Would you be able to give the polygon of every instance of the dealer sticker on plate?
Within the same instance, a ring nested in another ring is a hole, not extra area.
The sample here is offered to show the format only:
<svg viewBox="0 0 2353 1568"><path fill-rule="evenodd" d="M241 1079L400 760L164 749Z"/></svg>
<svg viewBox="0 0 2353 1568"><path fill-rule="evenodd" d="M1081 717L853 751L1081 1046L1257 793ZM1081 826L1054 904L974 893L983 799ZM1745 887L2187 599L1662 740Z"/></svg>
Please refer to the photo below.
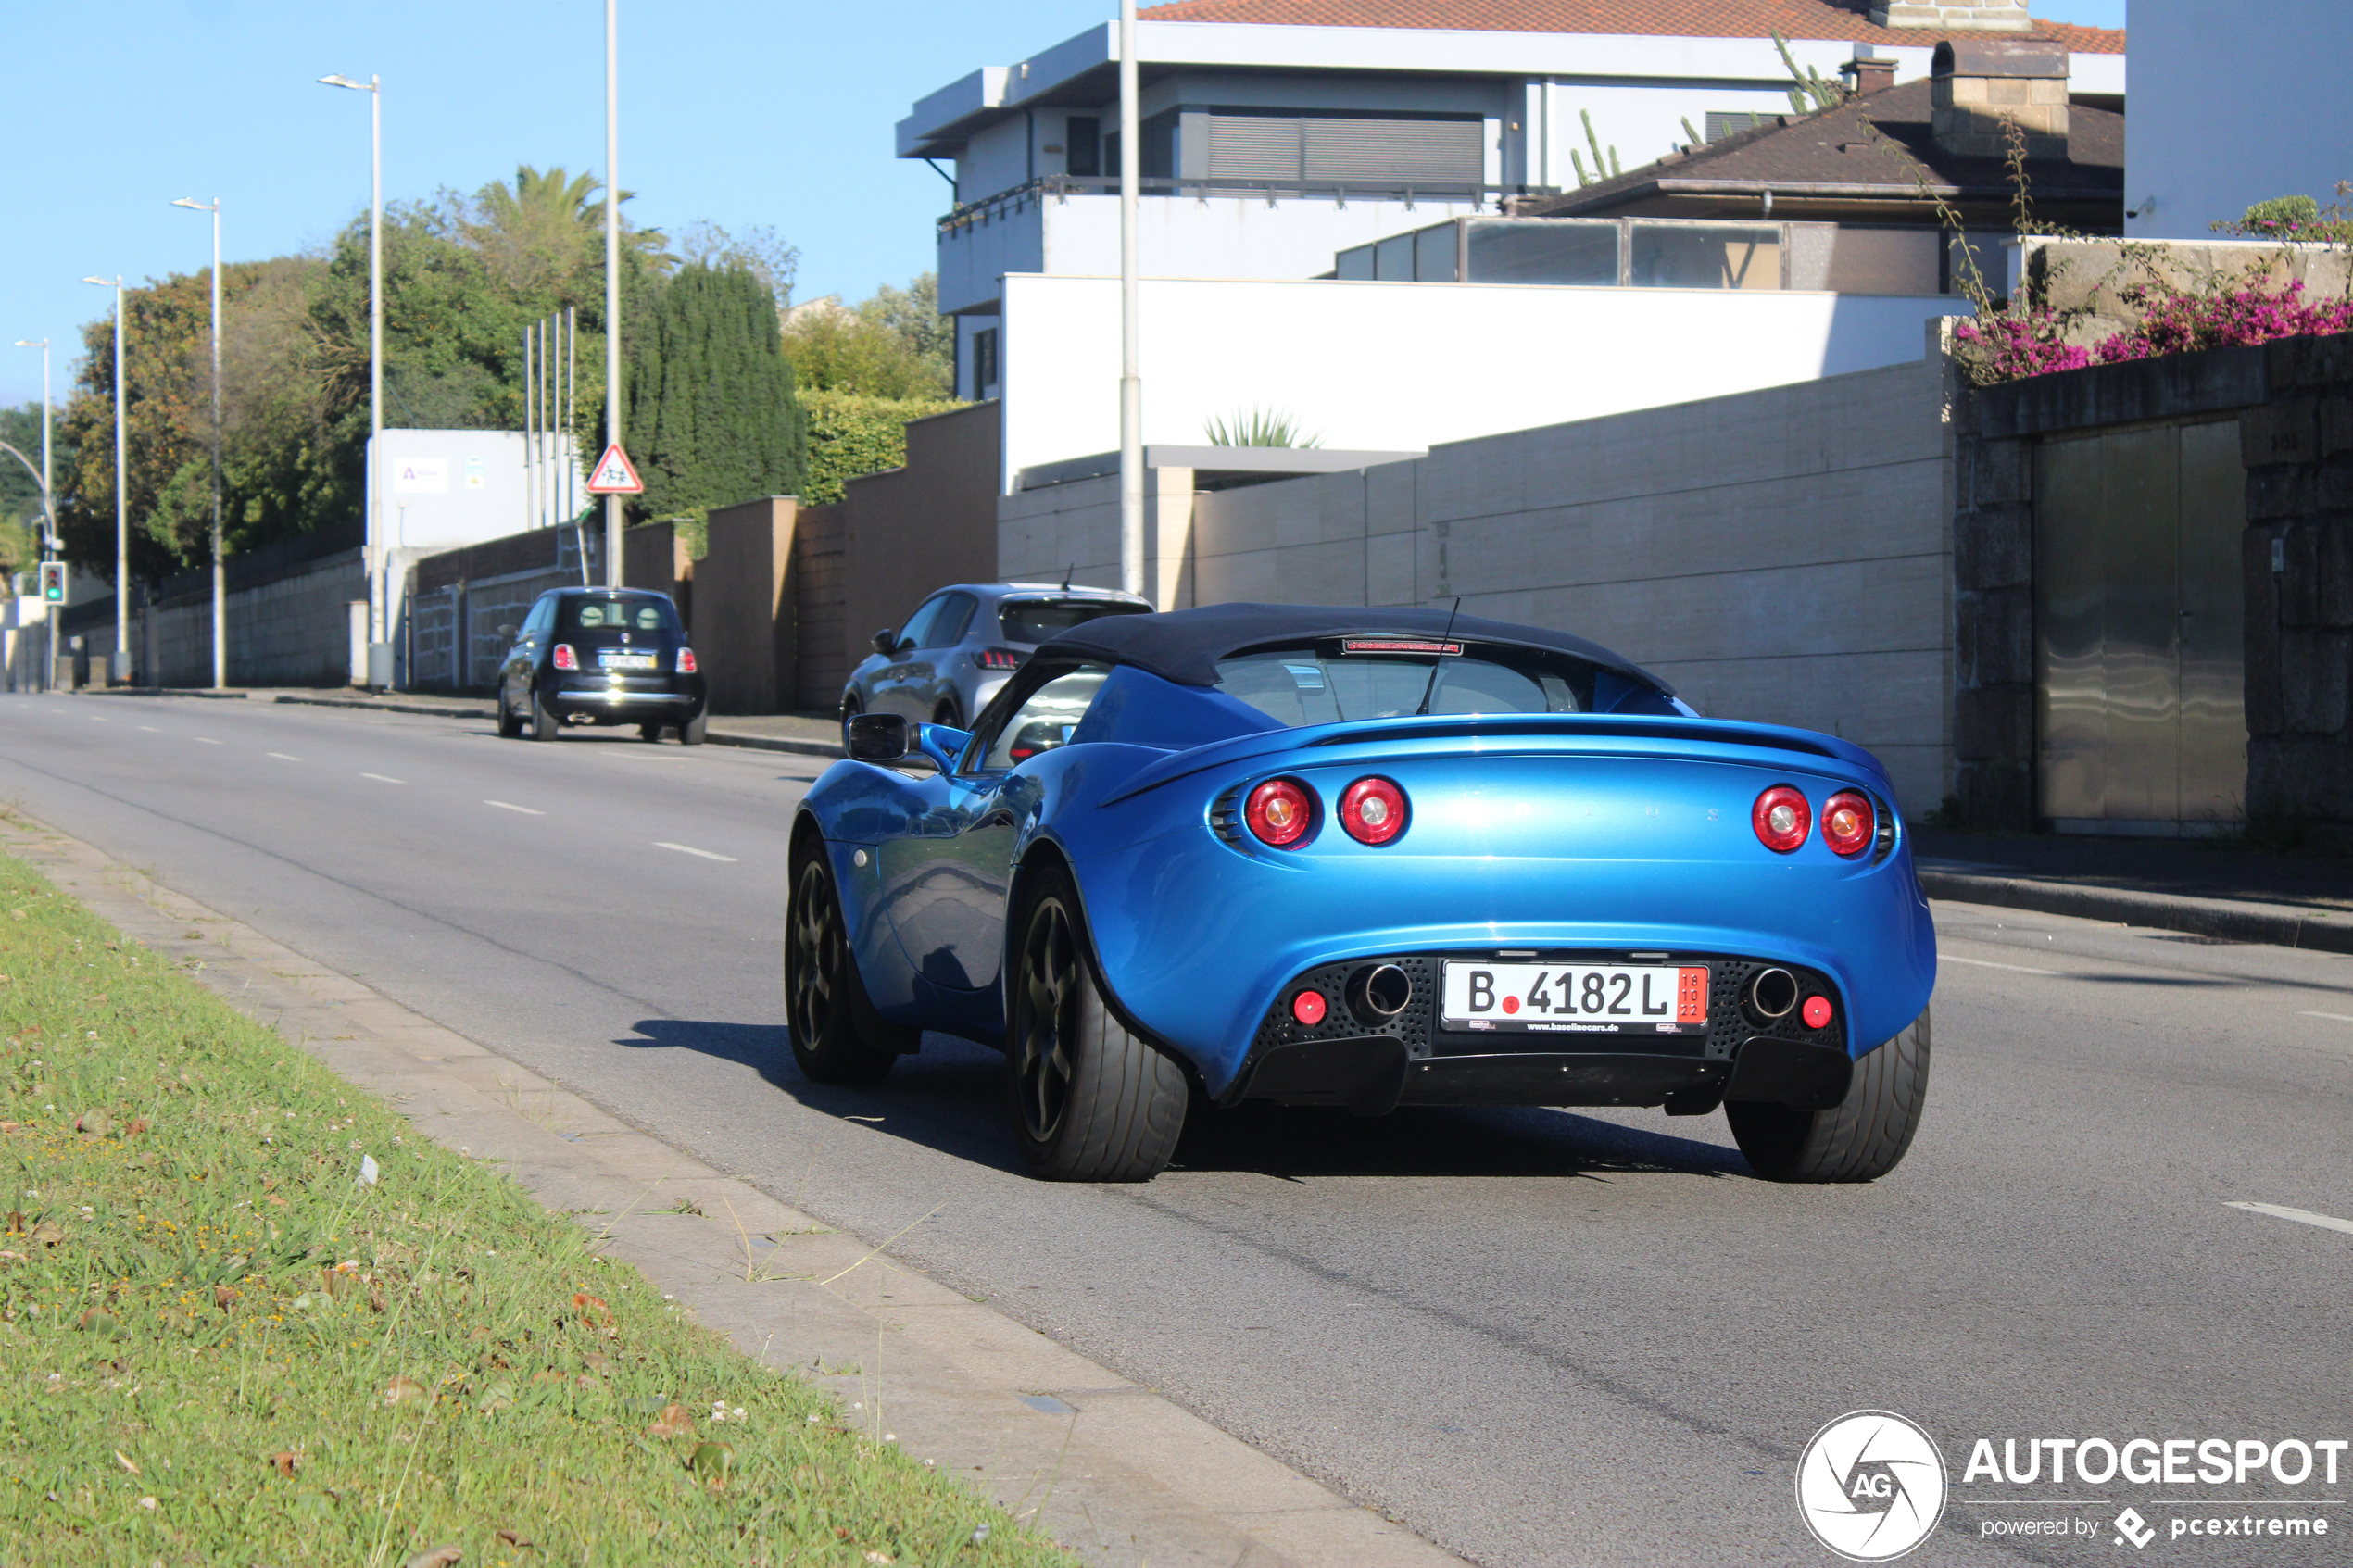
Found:
<svg viewBox="0 0 2353 1568"><path fill-rule="evenodd" d="M1441 1024L1458 1030L1565 1033L1662 1034L1705 1033L1708 1023L1709 970L1705 966L1557 965L1447 961L1443 966Z"/></svg>

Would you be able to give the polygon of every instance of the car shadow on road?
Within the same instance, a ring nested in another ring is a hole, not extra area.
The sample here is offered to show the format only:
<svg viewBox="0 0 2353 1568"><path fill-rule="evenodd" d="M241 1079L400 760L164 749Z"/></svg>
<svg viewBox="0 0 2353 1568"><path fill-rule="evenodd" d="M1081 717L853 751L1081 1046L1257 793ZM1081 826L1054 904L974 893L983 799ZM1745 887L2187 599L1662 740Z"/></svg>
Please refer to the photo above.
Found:
<svg viewBox="0 0 2353 1568"><path fill-rule="evenodd" d="M1564 1111L1540 1108L1403 1108L1381 1118L1359 1118L1339 1110L1250 1105L1230 1109L1204 1107L1197 1100L1177 1153L1176 1167L1187 1171L1245 1171L1282 1179L1374 1175L1534 1178L1600 1177L1614 1173L1655 1173L1716 1177L1750 1174L1748 1164L1730 1148Z"/></svg>
<svg viewBox="0 0 2353 1568"><path fill-rule="evenodd" d="M1221 1110L1195 1098L1173 1169L1190 1172L1247 1172L1285 1179L1344 1176L1602 1177L1614 1173L1657 1173L1715 1177L1750 1173L1744 1160L1728 1147L1560 1110L1525 1108L1406 1108L1381 1118L1358 1118L1341 1110L1256 1105ZM821 1085L806 1079L793 1063L784 1026L705 1020L648 1019L617 1044L635 1049L686 1049L753 1068L769 1084L809 1108L991 1168L1017 1171L1021 1163L1005 1123L1003 1057L985 1047L937 1034L926 1035L922 1052L899 1059L888 1076L866 1085Z"/></svg>

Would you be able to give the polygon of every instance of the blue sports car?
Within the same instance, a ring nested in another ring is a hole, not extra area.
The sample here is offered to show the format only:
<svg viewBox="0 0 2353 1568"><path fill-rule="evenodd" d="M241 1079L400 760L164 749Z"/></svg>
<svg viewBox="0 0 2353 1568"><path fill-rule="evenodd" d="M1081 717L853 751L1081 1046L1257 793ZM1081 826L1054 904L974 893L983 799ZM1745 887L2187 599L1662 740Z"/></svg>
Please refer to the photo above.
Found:
<svg viewBox="0 0 2353 1568"><path fill-rule="evenodd" d="M1441 611L1232 604L1087 622L1043 645L965 732L880 713L851 721L849 750L797 808L784 971L791 1046L803 1073L824 1083L870 1082L933 1029L1002 1048L1013 1126L1030 1167L1051 1179L1145 1181L1169 1162L1191 1100L1340 1106L1372 1116L1403 1105L1660 1106L1680 1116L1724 1110L1743 1154L1762 1175L1790 1181L1869 1181L1896 1166L1917 1129L1928 1078L1934 936L1887 773L1867 751L1824 734L1700 718L1659 679L1583 638Z"/></svg>

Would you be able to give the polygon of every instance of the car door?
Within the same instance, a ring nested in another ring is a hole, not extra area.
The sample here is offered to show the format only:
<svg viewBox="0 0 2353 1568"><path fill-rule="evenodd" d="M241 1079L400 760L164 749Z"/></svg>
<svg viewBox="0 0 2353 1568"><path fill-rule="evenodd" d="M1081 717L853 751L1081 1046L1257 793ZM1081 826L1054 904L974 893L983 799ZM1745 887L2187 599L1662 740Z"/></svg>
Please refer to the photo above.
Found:
<svg viewBox="0 0 2353 1568"><path fill-rule="evenodd" d="M912 818L906 835L882 844L883 896L909 961L933 985L959 991L991 991L999 981L1012 858L1024 821L1038 809L1041 788L1019 763L1064 743L1106 676L1101 667L1083 666L1046 680L1012 714L968 748L957 772L935 780L925 793L928 809Z"/></svg>
<svg viewBox="0 0 2353 1568"><path fill-rule="evenodd" d="M965 634L978 602L970 593L951 592L940 597L938 609L924 632L922 641L908 660L904 677L914 717L928 721L939 712L943 701L953 703L960 724L969 724L972 716L965 712L952 680L954 668L953 656Z"/></svg>
<svg viewBox="0 0 2353 1568"><path fill-rule="evenodd" d="M501 670L502 696L510 708L518 710L527 706L532 680L547 626L551 623L557 596L547 594L539 597L519 629Z"/></svg>
<svg viewBox="0 0 2353 1568"><path fill-rule="evenodd" d="M931 710L922 705L922 694L908 691L908 674L913 651L921 646L946 596L941 595L925 601L905 622L884 666L872 679L873 711L899 713L917 721L928 721Z"/></svg>

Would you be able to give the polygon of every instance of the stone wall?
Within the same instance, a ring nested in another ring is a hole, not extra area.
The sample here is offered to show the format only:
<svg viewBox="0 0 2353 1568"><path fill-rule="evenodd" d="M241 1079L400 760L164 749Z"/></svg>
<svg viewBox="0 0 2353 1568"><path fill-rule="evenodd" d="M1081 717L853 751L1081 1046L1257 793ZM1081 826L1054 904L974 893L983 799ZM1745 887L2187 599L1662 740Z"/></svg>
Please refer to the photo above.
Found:
<svg viewBox="0 0 2353 1568"><path fill-rule="evenodd" d="M2133 285L2156 281L2189 291L2253 274L2273 286L2291 281L2302 283L2304 299L2345 298L2353 289L2353 253L2342 245L2254 243L2222 236L2211 242L2037 238L2020 241L2019 270L2035 298L2054 309L2088 311L2069 329L2068 341L2087 348L2141 321L2144 309L2123 295Z"/></svg>

